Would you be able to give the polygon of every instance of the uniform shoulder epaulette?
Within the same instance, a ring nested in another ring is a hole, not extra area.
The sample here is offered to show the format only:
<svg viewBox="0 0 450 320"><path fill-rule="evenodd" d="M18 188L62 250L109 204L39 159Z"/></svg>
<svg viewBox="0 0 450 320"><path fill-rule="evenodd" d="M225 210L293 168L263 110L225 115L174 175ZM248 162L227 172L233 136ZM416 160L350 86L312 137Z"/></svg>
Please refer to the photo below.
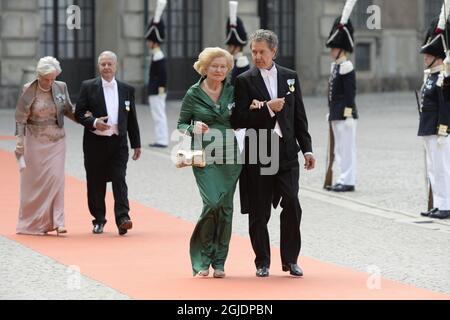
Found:
<svg viewBox="0 0 450 320"><path fill-rule="evenodd" d="M333 62L332 61L330 69L330 73L332 73L334 71L336 64L337 63Z"/></svg>
<svg viewBox="0 0 450 320"><path fill-rule="evenodd" d="M344 75L349 73L354 70L354 68L353 63L349 60L347 60L340 64L339 74Z"/></svg>
<svg viewBox="0 0 450 320"><path fill-rule="evenodd" d="M161 51L156 52L153 56L153 61L158 61L164 59L164 57L165 57L163 52Z"/></svg>
<svg viewBox="0 0 450 320"><path fill-rule="evenodd" d="M444 82L444 76L443 72L439 72L438 78L436 82L436 84L438 87L442 87Z"/></svg>
<svg viewBox="0 0 450 320"><path fill-rule="evenodd" d="M236 66L239 68L241 68L245 67L249 65L249 58L248 60L247 56L243 55L238 58L236 62Z"/></svg>

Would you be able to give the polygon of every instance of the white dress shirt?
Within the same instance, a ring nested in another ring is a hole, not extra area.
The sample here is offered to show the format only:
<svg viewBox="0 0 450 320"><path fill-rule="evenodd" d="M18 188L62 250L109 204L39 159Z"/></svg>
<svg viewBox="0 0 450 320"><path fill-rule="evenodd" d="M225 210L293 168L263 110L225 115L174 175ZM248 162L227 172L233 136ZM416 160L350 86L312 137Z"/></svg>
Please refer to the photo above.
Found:
<svg viewBox="0 0 450 320"><path fill-rule="evenodd" d="M272 99L277 99L278 88L277 77L277 71L276 66L277 65L273 64L272 68L268 70L266 69L260 69L260 72L265 84L271 98ZM277 135L282 138L283 136L277 119L274 129L274 130ZM271 110L269 106L268 105L268 110L272 118L276 114Z"/></svg>
<svg viewBox="0 0 450 320"><path fill-rule="evenodd" d="M94 133L98 135L107 136L111 136L114 134L119 135L118 128L118 112L119 108L118 87L115 78L110 82L109 82L102 78L102 84L107 111L108 118L107 123L110 127L110 129L103 131L95 130ZM95 128L98 120L97 118L94 123Z"/></svg>

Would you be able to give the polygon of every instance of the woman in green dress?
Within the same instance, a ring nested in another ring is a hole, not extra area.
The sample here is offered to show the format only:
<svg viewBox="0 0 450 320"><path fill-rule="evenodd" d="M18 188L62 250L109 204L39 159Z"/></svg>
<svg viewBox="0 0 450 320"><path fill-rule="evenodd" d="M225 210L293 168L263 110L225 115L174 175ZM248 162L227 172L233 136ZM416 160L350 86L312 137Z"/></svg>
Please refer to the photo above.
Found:
<svg viewBox="0 0 450 320"><path fill-rule="evenodd" d="M241 170L241 164L238 164L239 149L230 122L230 117L233 105L233 87L224 80L233 67L233 57L226 51L217 47L204 49L200 54L198 60L194 65L194 69L201 75L201 79L189 89L184 97L178 122L178 129L182 132L192 136L192 144L194 149L204 148L206 155L206 164L205 168L193 167L193 171L203 202L203 210L190 239L190 252L193 274L204 277L208 276L210 267L214 269L213 276L217 278L225 277L224 266L228 251L232 227L233 205L233 199L236 186ZM201 147L197 145L200 141Z"/></svg>

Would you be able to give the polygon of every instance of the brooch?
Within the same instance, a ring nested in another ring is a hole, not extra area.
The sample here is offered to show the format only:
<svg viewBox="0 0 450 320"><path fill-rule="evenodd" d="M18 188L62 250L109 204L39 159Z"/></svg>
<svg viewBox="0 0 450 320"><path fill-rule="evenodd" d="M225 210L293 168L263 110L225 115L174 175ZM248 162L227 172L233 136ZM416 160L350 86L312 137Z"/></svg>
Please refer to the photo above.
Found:
<svg viewBox="0 0 450 320"><path fill-rule="evenodd" d="M60 93L58 93L55 98L56 98L57 101L62 104L65 102L65 95L64 95Z"/></svg>
<svg viewBox="0 0 450 320"><path fill-rule="evenodd" d="M289 79L288 78L287 83L289 87L289 91L291 92L294 92L295 90L295 79Z"/></svg>

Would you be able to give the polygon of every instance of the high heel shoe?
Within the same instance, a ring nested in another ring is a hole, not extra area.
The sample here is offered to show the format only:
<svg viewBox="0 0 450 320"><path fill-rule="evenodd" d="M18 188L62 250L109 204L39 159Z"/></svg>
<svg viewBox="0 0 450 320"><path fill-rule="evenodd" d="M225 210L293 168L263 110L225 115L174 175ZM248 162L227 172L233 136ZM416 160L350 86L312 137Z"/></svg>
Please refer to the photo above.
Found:
<svg viewBox="0 0 450 320"><path fill-rule="evenodd" d="M207 277L209 274L209 270L207 269L203 270L200 270L197 274L197 276L202 277Z"/></svg>
<svg viewBox="0 0 450 320"><path fill-rule="evenodd" d="M225 270L214 270L213 277L216 278L224 278L226 275L224 271Z"/></svg>

